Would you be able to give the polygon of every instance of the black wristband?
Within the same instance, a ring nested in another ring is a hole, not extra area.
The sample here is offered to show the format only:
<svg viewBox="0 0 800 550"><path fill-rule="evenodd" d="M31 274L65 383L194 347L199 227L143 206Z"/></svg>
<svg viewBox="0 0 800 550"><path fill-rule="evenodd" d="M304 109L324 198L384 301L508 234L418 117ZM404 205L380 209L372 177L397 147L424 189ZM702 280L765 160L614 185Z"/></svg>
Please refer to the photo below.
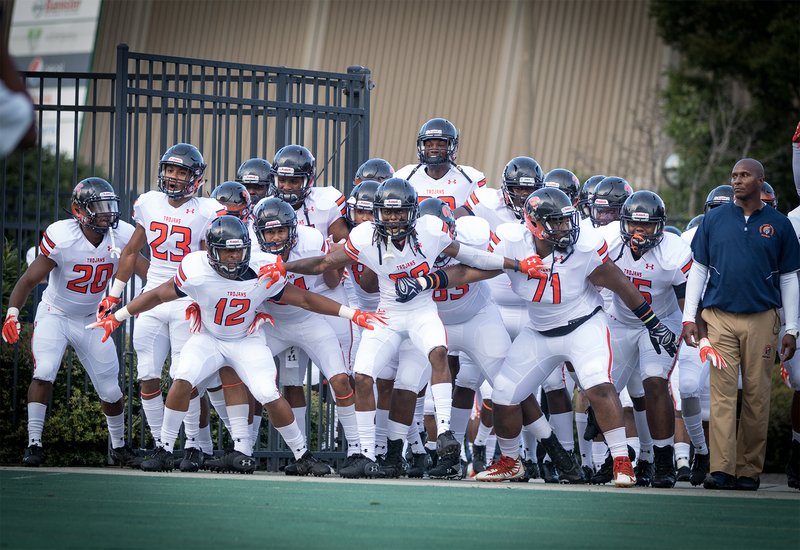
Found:
<svg viewBox="0 0 800 550"><path fill-rule="evenodd" d="M430 273L424 276L428 284L428 289L445 289L448 287L449 279L445 271L440 269Z"/></svg>
<svg viewBox="0 0 800 550"><path fill-rule="evenodd" d="M642 321L646 328L651 329L657 325L660 321L649 304L644 300L641 305L631 311Z"/></svg>

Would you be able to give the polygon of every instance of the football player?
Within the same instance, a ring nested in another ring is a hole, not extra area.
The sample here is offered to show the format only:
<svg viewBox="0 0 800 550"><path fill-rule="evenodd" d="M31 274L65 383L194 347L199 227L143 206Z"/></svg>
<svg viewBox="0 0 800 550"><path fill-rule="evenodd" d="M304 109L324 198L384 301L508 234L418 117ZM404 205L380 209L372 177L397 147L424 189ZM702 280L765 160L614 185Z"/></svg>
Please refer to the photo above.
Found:
<svg viewBox="0 0 800 550"><path fill-rule="evenodd" d="M411 281L431 273L434 260L442 253L479 268L519 270L532 273L536 271L536 259L512 260L461 246L451 238L440 220L432 217L418 218L417 193L408 181L395 177L383 182L377 191L374 201L374 219L371 225L362 223L354 228L344 248L335 250L327 255L285 263L279 257L277 263L263 267L260 273L264 279L278 280L288 272L311 275L342 267L355 261L363 264L377 273L380 290L379 310L390 316L390 325L365 333L357 352L354 371L356 376L356 409L362 453L368 462L374 461L374 433L375 405L373 390L374 378L382 366L396 354L401 343L408 340L427 357L431 366L431 390L436 406L438 456L459 456L460 446L449 427L452 398L452 381L446 358L447 350L444 328L428 291L421 297L400 305L395 299L394 281L407 278ZM395 440L405 437L411 426L412 414L389 418L388 439ZM419 364L407 365L405 354L401 354L398 376L408 381L419 380L422 373L414 372Z"/></svg>
<svg viewBox="0 0 800 550"><path fill-rule="evenodd" d="M110 183L100 177L90 177L79 182L72 191L71 202L72 219L58 221L48 226L39 245L40 253L17 282L11 293L2 333L4 342L15 344L19 338L19 313L32 289L44 279L49 281L36 312L32 345L35 368L28 392L28 444L22 463L28 466L39 466L43 459L42 434L47 406L66 346L73 347L101 400L101 407L106 417L112 449L111 457L119 465L132 465L136 457L125 441L122 391L119 386L119 364L114 342L101 343L99 335L86 332L83 328L94 312L119 262L119 247L125 247L134 232L133 226L119 220L119 199ZM148 261L138 253L132 260L132 267L138 276L145 277Z"/></svg>
<svg viewBox="0 0 800 550"><path fill-rule="evenodd" d="M460 137L458 129L449 121L443 118L434 118L422 124L417 137L417 149L418 163L405 166L397 171L395 176L409 181L417 192L419 201L432 197L440 198L453 210L464 204L468 196L476 189L485 186L486 179L483 173L469 166L461 166L456 163Z"/></svg>
<svg viewBox="0 0 800 550"><path fill-rule="evenodd" d="M237 217L246 223L251 219L252 207L251 196L247 189L243 184L233 181L226 181L215 188L211 193L211 197L224 206L228 215L232 215Z"/></svg>
<svg viewBox="0 0 800 550"><path fill-rule="evenodd" d="M216 200L197 196L197 191L202 184L206 165L200 151L192 144L180 143L168 148L158 163L158 190L144 192L134 203L135 230L130 240L123 249L117 274L107 296L98 305L98 320L106 315L111 308L120 304L122 294L132 274L135 261L143 247L148 246L150 253L150 265L144 291L149 291L172 279L181 260L190 253L203 247L204 230L210 221L227 212ZM187 308L191 303L190 299L182 298L173 303L161 304L145 312L137 318L133 333L133 345L137 355L137 370L143 409L154 440L159 440L164 411L161 387L161 376L167 354L171 353L170 371L174 370L179 362L181 348L190 335ZM201 405L199 395L204 392L198 390L198 396L193 396L186 422L187 442L186 470L196 471L202 453L211 453L210 433L204 432L202 449L200 441L195 441L200 435L200 415Z"/></svg>
<svg viewBox="0 0 800 550"><path fill-rule="evenodd" d="M653 338L652 344L674 356L677 338L657 317L639 292L608 257L608 246L597 232L581 233L578 224L579 216L570 199L561 190L546 188L532 193L525 204L525 225L506 224L498 228L493 249L497 255L537 255L543 264L536 273L510 274L513 289L529 303L530 322L512 344L507 358L496 377L493 394L495 426L502 455L501 459L475 478L484 481L500 481L522 477L524 473L517 443L522 424L521 401L550 374L555 367L566 360L572 363L581 386L594 408L597 420L613 456L614 484L622 488L635 485L635 477L627 449L621 406L609 374L611 359L610 338L601 299L594 285L610 289L621 296L625 303L647 327ZM456 265L430 276L433 285L424 280L397 281L397 294L401 300L423 288L449 287L496 275L497 271L484 272ZM553 436L543 416L539 410L534 429L543 429L539 437Z"/></svg>
<svg viewBox="0 0 800 550"><path fill-rule="evenodd" d="M382 316L350 309L324 297L307 291L282 279L268 288L258 280L257 273L260 267L276 259L272 254L252 253L248 228L233 216L224 216L212 221L204 235L208 250L191 253L181 260L175 275L155 288L140 295L127 305L91 325L105 329L104 340L129 317L187 296L198 302L204 324L185 344L167 400L161 436L155 453L141 464L142 470L171 470L173 466L172 449L188 407L192 389L215 373L224 365L231 365L258 402L264 403L271 421L293 452L299 475L326 475L330 470L309 452L289 405L279 394L275 381L277 372L264 334L260 329L270 318L258 309L264 301L270 299L324 314L341 316L365 327L384 322ZM249 474L255 469L255 461L249 454L252 447L246 413L238 416L229 411L235 448L220 460L219 467Z"/></svg>
<svg viewBox="0 0 800 550"><path fill-rule="evenodd" d="M251 204L254 206L262 199L266 197L269 192L273 179L271 170L272 166L268 161L260 158L252 158L243 162L237 170L235 180L246 187L251 199Z"/></svg>
<svg viewBox="0 0 800 550"><path fill-rule="evenodd" d="M680 330L686 275L691 267L691 250L681 238L663 231L667 218L665 204L657 194L646 190L634 192L624 203L620 215L620 237L609 243L609 255L642 295L659 319L675 334ZM641 383L646 401L646 418L653 444L654 474L642 472L646 481L637 483L644 486L648 482L656 488L672 488L676 481L674 458L675 411L669 391L669 378L674 362L672 358L653 349L648 332L616 293L609 311L613 362L612 379L618 391L622 391L632 377ZM639 476L641 461L637 465L637 481Z"/></svg>

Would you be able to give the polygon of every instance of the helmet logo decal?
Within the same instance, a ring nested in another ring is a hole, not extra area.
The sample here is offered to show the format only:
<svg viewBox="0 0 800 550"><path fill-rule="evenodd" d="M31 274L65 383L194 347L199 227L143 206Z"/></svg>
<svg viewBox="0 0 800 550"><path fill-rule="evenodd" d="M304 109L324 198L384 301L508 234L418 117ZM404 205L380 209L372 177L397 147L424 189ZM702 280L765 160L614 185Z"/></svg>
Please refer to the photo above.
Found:
<svg viewBox="0 0 800 550"><path fill-rule="evenodd" d="M277 172L278 175L292 176L296 173L293 167L278 167Z"/></svg>
<svg viewBox="0 0 800 550"><path fill-rule="evenodd" d="M383 206L386 208L398 208L402 207L402 200L400 199L386 199Z"/></svg>
<svg viewBox="0 0 800 550"><path fill-rule="evenodd" d="M650 220L650 216L648 213L644 212L635 212L631 213L631 215L632 220L641 221L648 221Z"/></svg>
<svg viewBox="0 0 800 550"><path fill-rule="evenodd" d="M242 247L244 246L244 243L242 239L227 239L225 242L225 246L229 248L233 248Z"/></svg>
<svg viewBox="0 0 800 550"><path fill-rule="evenodd" d="M259 180L258 175L254 174L247 174L242 176L242 181L246 183L254 182L258 182Z"/></svg>
<svg viewBox="0 0 800 550"><path fill-rule="evenodd" d="M442 135L442 133L441 129L427 129L425 132L425 136L437 137Z"/></svg>
<svg viewBox="0 0 800 550"><path fill-rule="evenodd" d="M173 162L179 165L183 165L183 159L179 157L170 156L167 161L168 162Z"/></svg>
<svg viewBox="0 0 800 550"><path fill-rule="evenodd" d="M519 178L519 183L528 183L533 184L537 183L535 178L527 177L524 176Z"/></svg>

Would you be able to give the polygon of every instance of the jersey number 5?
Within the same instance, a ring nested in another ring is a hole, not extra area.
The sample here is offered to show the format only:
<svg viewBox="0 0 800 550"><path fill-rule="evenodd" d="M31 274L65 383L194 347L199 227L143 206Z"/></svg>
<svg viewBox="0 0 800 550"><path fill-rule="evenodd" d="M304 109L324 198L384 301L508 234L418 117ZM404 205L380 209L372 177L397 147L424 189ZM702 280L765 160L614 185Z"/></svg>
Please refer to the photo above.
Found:
<svg viewBox="0 0 800 550"><path fill-rule="evenodd" d="M244 315L249 310L250 304L250 299L233 299L221 298L217 303L215 307L215 313L214 320L215 324L223 326L232 326L240 324L244 322ZM232 311L226 314L229 309Z"/></svg>

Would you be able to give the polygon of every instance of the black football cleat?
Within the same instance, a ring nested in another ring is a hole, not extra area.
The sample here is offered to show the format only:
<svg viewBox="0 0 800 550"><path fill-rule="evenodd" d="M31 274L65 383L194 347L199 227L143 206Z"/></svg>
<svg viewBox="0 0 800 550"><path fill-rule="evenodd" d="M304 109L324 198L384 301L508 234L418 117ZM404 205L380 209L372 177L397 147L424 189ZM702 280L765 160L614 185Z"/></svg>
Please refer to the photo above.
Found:
<svg viewBox="0 0 800 550"><path fill-rule="evenodd" d="M669 445L663 447L654 446L655 462L655 471L650 485L655 488L673 488L676 482L676 476L673 458L674 454L673 446Z"/></svg>
<svg viewBox="0 0 800 550"><path fill-rule="evenodd" d="M438 435L437 440L437 447L436 452L439 457L452 456L460 456L460 443L455 438L454 433L451 429Z"/></svg>
<svg viewBox="0 0 800 550"><path fill-rule="evenodd" d="M204 453L199 449L189 447L191 448L184 449L184 454L178 466L181 472L196 472L203 466L204 460Z"/></svg>
<svg viewBox="0 0 800 550"><path fill-rule="evenodd" d="M209 469L216 472L232 472L246 474L251 474L256 470L257 460L253 457L249 456L239 451L233 450L225 453L222 457L209 460L206 466Z"/></svg>
<svg viewBox="0 0 800 550"><path fill-rule="evenodd" d="M384 475L379 466L375 461L371 460L360 453L347 457L344 464L337 472L341 477L350 479L367 478L380 478Z"/></svg>
<svg viewBox="0 0 800 550"><path fill-rule="evenodd" d="M557 470L560 483L581 484L585 482L580 464L578 463L574 453L565 449L558 440L554 432L549 437L541 440L540 443L553 462Z"/></svg>
<svg viewBox="0 0 800 550"><path fill-rule="evenodd" d="M637 462L635 469L636 483L636 487L650 487L655 474L655 463L640 458Z"/></svg>
<svg viewBox="0 0 800 550"><path fill-rule="evenodd" d="M413 454L412 452L407 473L408 478L423 478L428 466L429 457L427 453Z"/></svg>
<svg viewBox="0 0 800 550"><path fill-rule="evenodd" d="M448 456L440 457L436 466L429 469L428 472L428 477L431 479L445 479L454 480L463 479L464 473L459 455L450 455Z"/></svg>
<svg viewBox="0 0 800 550"><path fill-rule="evenodd" d="M43 448L39 445L33 445L33 444L26 448L22 461L25 466L32 467L36 467L40 466L43 461Z"/></svg>
<svg viewBox="0 0 800 550"><path fill-rule="evenodd" d="M174 468L174 459L173 454L162 447L158 447L150 457L142 461L140 468L144 471L172 471Z"/></svg>
<svg viewBox="0 0 800 550"><path fill-rule="evenodd" d="M476 475L486 469L486 445L472 445L472 467L473 475Z"/></svg>
<svg viewBox="0 0 800 550"><path fill-rule="evenodd" d="M690 477L690 482L692 486L698 486L703 484L706 477L709 473L710 469L710 457L708 453L704 454L695 453L691 468Z"/></svg>
<svg viewBox="0 0 800 550"><path fill-rule="evenodd" d="M587 441L591 441L601 434L601 431L597 423L592 407L590 406L587 410L587 424L583 434L583 439Z"/></svg>
<svg viewBox="0 0 800 550"><path fill-rule="evenodd" d="M297 460L296 464L297 468L297 475L304 476L311 474L316 477L321 477L332 473L332 470L330 466L316 458L308 449L301 458Z"/></svg>
<svg viewBox="0 0 800 550"><path fill-rule="evenodd" d="M800 489L800 442L794 440L791 442L790 453L790 457L786 467L787 483L790 488Z"/></svg>
<svg viewBox="0 0 800 550"><path fill-rule="evenodd" d="M683 466L678 468L676 474L676 482L689 482L691 475L691 469L687 466Z"/></svg>
<svg viewBox="0 0 800 550"><path fill-rule="evenodd" d="M115 466L126 467L135 467L140 457L126 444L121 447L110 449L110 456Z"/></svg>
<svg viewBox="0 0 800 550"><path fill-rule="evenodd" d="M406 470L403 463L402 452L404 441L400 439L396 440L387 440L387 452L383 459L379 464L384 478L396 478L401 476Z"/></svg>

